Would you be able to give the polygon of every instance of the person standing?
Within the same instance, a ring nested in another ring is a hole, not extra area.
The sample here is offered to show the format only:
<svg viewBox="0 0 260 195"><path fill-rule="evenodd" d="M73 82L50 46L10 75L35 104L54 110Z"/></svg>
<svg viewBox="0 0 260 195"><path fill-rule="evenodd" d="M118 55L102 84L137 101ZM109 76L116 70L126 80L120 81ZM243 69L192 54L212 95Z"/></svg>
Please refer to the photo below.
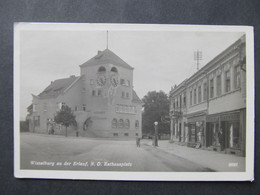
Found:
<svg viewBox="0 0 260 195"><path fill-rule="evenodd" d="M221 151L225 150L224 149L224 138L222 129L221 128L218 134L218 137L221 148Z"/></svg>

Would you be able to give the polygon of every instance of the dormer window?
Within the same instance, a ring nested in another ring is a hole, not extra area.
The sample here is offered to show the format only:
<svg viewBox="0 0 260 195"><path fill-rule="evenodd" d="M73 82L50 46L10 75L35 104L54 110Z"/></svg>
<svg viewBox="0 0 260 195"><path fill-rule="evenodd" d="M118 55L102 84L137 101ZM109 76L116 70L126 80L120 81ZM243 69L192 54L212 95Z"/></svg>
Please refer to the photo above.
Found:
<svg viewBox="0 0 260 195"><path fill-rule="evenodd" d="M118 71L116 67L112 67L111 69L111 73L112 72L118 73Z"/></svg>
<svg viewBox="0 0 260 195"><path fill-rule="evenodd" d="M105 67L101 66L100 68L99 66L98 72L101 73L106 71Z"/></svg>

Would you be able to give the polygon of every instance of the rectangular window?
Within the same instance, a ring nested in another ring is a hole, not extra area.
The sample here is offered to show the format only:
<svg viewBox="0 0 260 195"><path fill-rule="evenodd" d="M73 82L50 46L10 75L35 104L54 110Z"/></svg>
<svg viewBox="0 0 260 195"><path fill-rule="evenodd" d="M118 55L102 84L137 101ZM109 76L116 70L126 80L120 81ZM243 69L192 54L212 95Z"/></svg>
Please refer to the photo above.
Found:
<svg viewBox="0 0 260 195"><path fill-rule="evenodd" d="M183 100L183 105L186 106L186 93L184 93Z"/></svg>
<svg viewBox="0 0 260 195"><path fill-rule="evenodd" d="M124 133L124 136L128 136L129 134L128 133Z"/></svg>
<svg viewBox="0 0 260 195"><path fill-rule="evenodd" d="M98 92L98 96L101 96L101 89L99 89Z"/></svg>
<svg viewBox="0 0 260 195"><path fill-rule="evenodd" d="M43 109L45 113L47 110L47 103L43 103Z"/></svg>
<svg viewBox="0 0 260 195"><path fill-rule="evenodd" d="M201 101L201 86L199 86L198 89L198 103L202 102Z"/></svg>
<svg viewBox="0 0 260 195"><path fill-rule="evenodd" d="M122 92L122 98L125 98L125 92Z"/></svg>
<svg viewBox="0 0 260 195"><path fill-rule="evenodd" d="M196 104L197 100L197 93L195 92L197 92L195 87L194 92L194 104Z"/></svg>
<svg viewBox="0 0 260 195"><path fill-rule="evenodd" d="M192 91L190 91L190 105L192 105Z"/></svg>
<svg viewBox="0 0 260 195"><path fill-rule="evenodd" d="M118 133L112 133L114 134L112 135L117 137L118 135Z"/></svg>
<svg viewBox="0 0 260 195"><path fill-rule="evenodd" d="M129 93L127 91L126 96L126 98L129 98Z"/></svg>
<svg viewBox="0 0 260 195"><path fill-rule="evenodd" d="M236 89L240 88L241 79L240 74L240 67L238 66L237 65L234 69L234 88Z"/></svg>
<svg viewBox="0 0 260 195"><path fill-rule="evenodd" d="M230 70L229 70L225 72L225 92L229 92L231 90L230 85Z"/></svg>
<svg viewBox="0 0 260 195"><path fill-rule="evenodd" d="M213 98L214 96L214 79L211 79L210 82L210 98Z"/></svg>
<svg viewBox="0 0 260 195"><path fill-rule="evenodd" d="M87 105L83 104L82 109L84 111L86 111L86 106Z"/></svg>
<svg viewBox="0 0 260 195"><path fill-rule="evenodd" d="M37 105L35 104L33 104L33 112L36 112L37 110Z"/></svg>
<svg viewBox="0 0 260 195"><path fill-rule="evenodd" d="M203 99L204 101L207 100L207 95L208 97L207 92L207 83L204 83L203 86Z"/></svg>
<svg viewBox="0 0 260 195"><path fill-rule="evenodd" d="M40 116L36 116L38 117L34 117L34 125L36 126L40 126Z"/></svg>
<svg viewBox="0 0 260 195"><path fill-rule="evenodd" d="M221 94L221 75L218 75L217 78L217 96L220 96Z"/></svg>
<svg viewBox="0 0 260 195"><path fill-rule="evenodd" d="M96 95L96 91L94 90L92 90L92 96L95 96Z"/></svg>
<svg viewBox="0 0 260 195"><path fill-rule="evenodd" d="M120 79L120 83L121 85L125 85L125 80L124 79Z"/></svg>
<svg viewBox="0 0 260 195"><path fill-rule="evenodd" d="M182 95L180 95L180 107L182 107Z"/></svg>

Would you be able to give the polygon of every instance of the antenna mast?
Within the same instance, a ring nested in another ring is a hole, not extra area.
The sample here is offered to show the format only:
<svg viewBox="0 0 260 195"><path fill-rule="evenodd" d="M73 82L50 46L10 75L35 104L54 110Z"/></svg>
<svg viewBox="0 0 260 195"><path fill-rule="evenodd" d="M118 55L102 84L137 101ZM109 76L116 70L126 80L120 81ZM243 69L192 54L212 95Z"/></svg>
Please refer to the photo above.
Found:
<svg viewBox="0 0 260 195"><path fill-rule="evenodd" d="M194 52L194 59L196 62L197 68L197 72L199 69L200 62L202 59L202 51L198 50Z"/></svg>
<svg viewBox="0 0 260 195"><path fill-rule="evenodd" d="M108 30L107 32L107 50L108 48Z"/></svg>

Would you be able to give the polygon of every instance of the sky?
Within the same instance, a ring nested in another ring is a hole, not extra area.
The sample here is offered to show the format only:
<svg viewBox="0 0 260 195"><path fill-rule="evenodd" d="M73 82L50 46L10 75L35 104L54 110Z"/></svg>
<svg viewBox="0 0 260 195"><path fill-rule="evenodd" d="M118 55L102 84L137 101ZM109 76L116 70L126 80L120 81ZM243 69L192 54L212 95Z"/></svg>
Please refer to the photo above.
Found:
<svg viewBox="0 0 260 195"><path fill-rule="evenodd" d="M109 30L108 35L108 48L131 66L134 67L134 78L133 82L134 88L140 98L142 98L150 91L163 91L168 94L172 86L177 85L197 71L196 63L194 60L194 51L198 50L202 51L202 59L200 68L207 64L211 60L242 36L244 32L226 32L220 31L216 32L208 31L181 31L167 30L163 31L154 29L141 31L130 30ZM104 50L107 46L107 30L37 30L25 30L20 32L20 46L19 50L20 54L20 119L24 120L27 113L27 108L32 102L32 94L37 95L43 91L51 82L57 79L69 77L71 75L79 76L80 72L80 65L96 55L98 50Z"/></svg>

